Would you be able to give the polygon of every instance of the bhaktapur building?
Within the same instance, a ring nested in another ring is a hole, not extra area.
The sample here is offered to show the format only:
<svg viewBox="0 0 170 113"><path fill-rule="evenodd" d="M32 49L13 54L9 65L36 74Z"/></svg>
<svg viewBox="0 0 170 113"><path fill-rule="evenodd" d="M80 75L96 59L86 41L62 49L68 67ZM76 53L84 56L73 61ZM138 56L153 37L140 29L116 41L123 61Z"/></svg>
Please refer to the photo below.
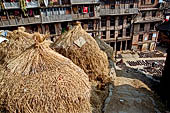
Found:
<svg viewBox="0 0 170 113"><path fill-rule="evenodd" d="M139 50L143 51L148 50L154 50L156 46L156 42L158 37L158 33L154 27L163 21L164 17L163 13L165 9L160 6L162 6L159 0L0 0L0 30L12 30L17 29L18 26L24 26L28 32L33 32L37 31L41 33L49 32L51 35L51 40L53 41L65 31L71 28L75 21L80 21L83 27L88 33L94 37L100 35L102 40L109 44L113 49L118 51L129 50Z"/></svg>

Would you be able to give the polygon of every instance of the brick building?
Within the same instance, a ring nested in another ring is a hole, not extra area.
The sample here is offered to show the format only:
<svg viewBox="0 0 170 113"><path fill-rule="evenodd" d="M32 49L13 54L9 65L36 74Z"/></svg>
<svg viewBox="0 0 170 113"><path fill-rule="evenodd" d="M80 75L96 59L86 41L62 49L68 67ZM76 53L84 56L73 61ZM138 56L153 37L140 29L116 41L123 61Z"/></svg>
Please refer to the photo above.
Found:
<svg viewBox="0 0 170 113"><path fill-rule="evenodd" d="M77 20L82 22L82 26L92 35L94 36L98 34L99 24L100 19L98 11L97 11L100 4L100 3L95 0L86 0L86 2L80 1L82 0L50 0L50 2L47 1L49 0L45 0L40 3L36 0L26 0L26 5L27 6L22 9L26 8L27 9L23 11L19 4L21 3L19 2L24 0L11 0L3 0L1 1L0 24L0 29L3 30L5 29L10 30L16 29L19 26L25 26L27 31L27 32L31 32L38 31L41 33L50 32L51 36L57 36L61 35L61 33L68 29L68 26L70 26ZM47 2L49 3L44 3Z"/></svg>
<svg viewBox="0 0 170 113"><path fill-rule="evenodd" d="M157 41L158 33L155 29L155 25L161 22L163 18L163 10L159 6L158 0L97 0L45 0L28 0L1 0L0 3L1 6L0 11L0 30L11 30L15 29L19 26L25 26L27 31L27 32L31 32L38 31L41 33L50 32L52 40L59 36L63 32L69 29L73 24L77 20L81 22L84 29L92 36L101 35L102 40L103 40L112 46L114 50L122 51L123 50L153 50L155 47L155 42ZM22 2L25 1L26 6L20 5L24 3Z"/></svg>
<svg viewBox="0 0 170 113"><path fill-rule="evenodd" d="M114 49L118 51L123 50L131 49L132 37L132 31L131 33L133 26L132 21L134 17L138 14L138 10L137 6L138 4L136 0L113 0L115 1L107 0L108 1L103 0L101 3L100 15L101 17L101 28L100 28L102 39L112 46Z"/></svg>
<svg viewBox="0 0 170 113"><path fill-rule="evenodd" d="M142 0L138 2L138 8L139 12L137 16L135 17L134 22L134 29L132 43L132 49L137 50L153 50L155 49L158 36L158 31L156 31L155 26L161 23L164 18L163 11L165 11L161 8L160 7L160 3L159 5L158 0Z"/></svg>

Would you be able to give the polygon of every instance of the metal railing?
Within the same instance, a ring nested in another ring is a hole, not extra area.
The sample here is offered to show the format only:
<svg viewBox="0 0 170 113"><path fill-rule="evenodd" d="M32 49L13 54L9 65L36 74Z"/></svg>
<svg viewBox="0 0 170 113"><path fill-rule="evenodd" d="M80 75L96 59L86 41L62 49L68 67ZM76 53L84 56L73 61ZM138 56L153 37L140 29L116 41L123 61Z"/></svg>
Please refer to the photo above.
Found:
<svg viewBox="0 0 170 113"><path fill-rule="evenodd" d="M71 3L74 4L82 4L95 3L99 3L99 0L71 0Z"/></svg>
<svg viewBox="0 0 170 113"><path fill-rule="evenodd" d="M39 14L38 16L40 17L34 16L36 17L24 17L26 18L17 17L10 19L5 19L0 21L0 25L1 27L12 26L22 25L31 24L41 23L41 19Z"/></svg>
<svg viewBox="0 0 170 113"><path fill-rule="evenodd" d="M20 8L19 2L4 2L5 9L13 9ZM39 5L38 1L32 1L30 2L26 2L26 8L32 8L39 7Z"/></svg>
<svg viewBox="0 0 170 113"><path fill-rule="evenodd" d="M5 9L13 9L20 8L19 3L20 2L4 2L4 5Z"/></svg>
<svg viewBox="0 0 170 113"><path fill-rule="evenodd" d="M30 2L26 2L26 8L32 8L39 7L39 5L38 1L32 1Z"/></svg>
<svg viewBox="0 0 170 113"><path fill-rule="evenodd" d="M88 13L84 14L72 14L72 18L75 19L82 19L91 17L95 17L94 13Z"/></svg>
<svg viewBox="0 0 170 113"><path fill-rule="evenodd" d="M100 9L100 15L116 15L129 14L138 14L138 8L134 8L124 9L110 9L104 8L106 9Z"/></svg>
<svg viewBox="0 0 170 113"><path fill-rule="evenodd" d="M65 21L69 21L70 20L71 22L72 18L72 15L70 14L65 15L67 14L63 15L56 15L46 16L42 16L42 21L43 23L54 22Z"/></svg>
<svg viewBox="0 0 170 113"><path fill-rule="evenodd" d="M148 16L149 17L139 18L135 18L134 23L139 23L152 22L162 21L164 17L162 16L158 16L154 17Z"/></svg>

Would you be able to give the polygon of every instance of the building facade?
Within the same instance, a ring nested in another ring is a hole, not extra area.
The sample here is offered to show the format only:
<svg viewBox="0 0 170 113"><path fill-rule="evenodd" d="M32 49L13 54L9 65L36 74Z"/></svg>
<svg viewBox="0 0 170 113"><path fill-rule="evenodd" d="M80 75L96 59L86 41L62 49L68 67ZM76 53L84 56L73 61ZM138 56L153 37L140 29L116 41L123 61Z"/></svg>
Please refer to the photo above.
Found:
<svg viewBox="0 0 170 113"><path fill-rule="evenodd" d="M113 0L115 1L108 0L104 0L102 1L101 2L100 14L101 18L101 24L100 26L101 38L113 47L113 49L118 51L131 49L132 37L133 34L132 33L133 26L132 21L134 18L138 13L138 4L136 0Z"/></svg>
<svg viewBox="0 0 170 113"><path fill-rule="evenodd" d="M142 51L149 50L154 50L156 46L156 44L158 37L158 31L156 31L155 26L156 26L162 22L164 18L164 11L161 7L160 9L160 3L159 5L158 0L140 0L138 3L138 8L139 12L137 16L135 17L134 22L134 28L132 42L132 49L135 50L144 50Z"/></svg>
<svg viewBox="0 0 170 113"><path fill-rule="evenodd" d="M86 2L84 2L80 0L49 0L51 1L45 0L41 2L41 3L36 0L3 0L2 2L1 0L0 19L0 29L3 30L11 30L15 29L19 26L23 26L26 28L27 32L33 32L37 31L41 33L43 33L50 32L50 33L52 37L56 37L66 30L68 30L70 26L72 26L75 21L79 21L83 23L82 24L83 28L89 32L92 36L94 36L98 35L100 18L99 15L99 11L98 13L100 3L95 0L86 0ZM25 1L26 6L22 7L21 6L21 2Z"/></svg>
<svg viewBox="0 0 170 113"><path fill-rule="evenodd" d="M163 12L164 10L160 8L158 0L97 0L44 0L1 0L0 3L1 6L0 11L0 30L13 30L20 26L25 26L28 33L29 32L33 32L37 31L43 33L50 32L51 36L51 40L55 40L55 36L56 37L60 36L63 32L71 27L75 21L80 21L83 27L88 33L94 37L101 34L101 39L113 47L113 49L118 51L129 50L154 50L156 45L155 44L157 40L158 34L159 33L155 30L155 26L161 22L163 18Z"/></svg>

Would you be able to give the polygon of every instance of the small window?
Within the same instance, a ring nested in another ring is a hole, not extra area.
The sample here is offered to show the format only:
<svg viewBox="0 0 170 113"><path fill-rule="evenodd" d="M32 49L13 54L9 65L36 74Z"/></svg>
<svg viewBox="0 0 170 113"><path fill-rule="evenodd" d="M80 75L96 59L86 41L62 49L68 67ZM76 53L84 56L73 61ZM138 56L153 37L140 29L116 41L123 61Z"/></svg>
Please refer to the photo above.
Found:
<svg viewBox="0 0 170 113"><path fill-rule="evenodd" d="M114 4L110 6L111 9L115 9L115 5Z"/></svg>
<svg viewBox="0 0 170 113"><path fill-rule="evenodd" d="M106 31L104 31L103 30L101 39L106 39Z"/></svg>
<svg viewBox="0 0 170 113"><path fill-rule="evenodd" d="M90 8L89 12L93 13L94 11L94 7L90 7Z"/></svg>
<svg viewBox="0 0 170 113"><path fill-rule="evenodd" d="M142 17L145 17L146 16L146 12L140 12L142 13Z"/></svg>
<svg viewBox="0 0 170 113"><path fill-rule="evenodd" d="M143 41L143 35L139 35L138 41L140 42Z"/></svg>
<svg viewBox="0 0 170 113"><path fill-rule="evenodd" d="M140 31L144 31L144 24L140 24Z"/></svg>
<svg viewBox="0 0 170 113"><path fill-rule="evenodd" d="M50 34L56 34L55 28L54 24L49 24L50 32Z"/></svg>
<svg viewBox="0 0 170 113"><path fill-rule="evenodd" d="M115 42L111 42L109 45L113 48L114 51L115 48Z"/></svg>
<svg viewBox="0 0 170 113"><path fill-rule="evenodd" d="M121 15L119 18L119 25L123 25L123 19Z"/></svg>
<svg viewBox="0 0 170 113"><path fill-rule="evenodd" d="M154 28L155 24L156 23L150 23L150 30L154 30L155 26Z"/></svg>
<svg viewBox="0 0 170 113"><path fill-rule="evenodd" d="M112 30L110 32L110 38L114 38L115 36L115 32L116 31Z"/></svg>
<svg viewBox="0 0 170 113"><path fill-rule="evenodd" d="M91 21L89 21L88 25L88 29L93 29L93 22Z"/></svg>
<svg viewBox="0 0 170 113"><path fill-rule="evenodd" d="M130 25L132 18L129 14L127 17L127 25L129 23Z"/></svg>
<svg viewBox="0 0 170 113"><path fill-rule="evenodd" d="M130 8L133 8L135 6L132 4L130 4Z"/></svg>
<svg viewBox="0 0 170 113"><path fill-rule="evenodd" d="M102 17L101 20L101 25L102 27L106 26L106 18Z"/></svg>
<svg viewBox="0 0 170 113"><path fill-rule="evenodd" d="M155 2L155 0L151 0L151 3L154 4Z"/></svg>
<svg viewBox="0 0 170 113"><path fill-rule="evenodd" d="M115 26L115 19L112 15L110 18L110 26Z"/></svg>
<svg viewBox="0 0 170 113"><path fill-rule="evenodd" d="M116 0L116 4L120 4L120 0Z"/></svg>
<svg viewBox="0 0 170 113"><path fill-rule="evenodd" d="M78 10L79 14L83 13L82 8L83 7L78 7Z"/></svg>
<svg viewBox="0 0 170 113"><path fill-rule="evenodd" d="M127 28L126 31L126 36L130 36L130 28Z"/></svg>
<svg viewBox="0 0 170 113"><path fill-rule="evenodd" d="M156 17L156 11L152 11L152 17Z"/></svg>
<svg viewBox="0 0 170 113"><path fill-rule="evenodd" d="M118 31L118 37L122 37L122 29Z"/></svg>
<svg viewBox="0 0 170 113"><path fill-rule="evenodd" d="M138 45L138 50L142 51L140 50L142 50L142 45Z"/></svg>
<svg viewBox="0 0 170 113"><path fill-rule="evenodd" d="M153 33L149 34L149 36L148 40L152 40Z"/></svg>
<svg viewBox="0 0 170 113"><path fill-rule="evenodd" d="M141 0L141 5L145 5L145 0Z"/></svg>

